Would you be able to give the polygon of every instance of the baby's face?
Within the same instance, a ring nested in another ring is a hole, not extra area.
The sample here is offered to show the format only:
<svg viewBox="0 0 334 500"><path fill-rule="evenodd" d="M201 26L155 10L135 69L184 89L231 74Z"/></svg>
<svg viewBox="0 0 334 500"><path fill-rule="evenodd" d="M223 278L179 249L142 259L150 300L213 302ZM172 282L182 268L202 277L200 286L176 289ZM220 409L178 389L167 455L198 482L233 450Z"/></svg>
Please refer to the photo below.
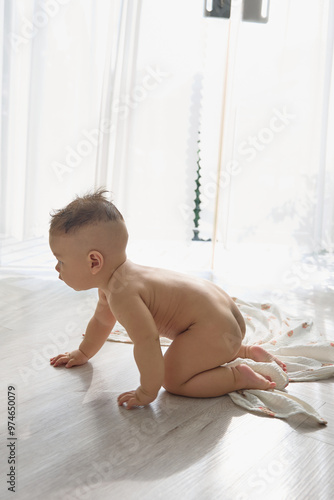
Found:
<svg viewBox="0 0 334 500"><path fill-rule="evenodd" d="M66 234L62 235L50 235L49 241L50 247L57 260L57 263L55 269L59 274L59 278L69 286L75 290L85 290L91 288L91 275L87 258L74 237Z"/></svg>

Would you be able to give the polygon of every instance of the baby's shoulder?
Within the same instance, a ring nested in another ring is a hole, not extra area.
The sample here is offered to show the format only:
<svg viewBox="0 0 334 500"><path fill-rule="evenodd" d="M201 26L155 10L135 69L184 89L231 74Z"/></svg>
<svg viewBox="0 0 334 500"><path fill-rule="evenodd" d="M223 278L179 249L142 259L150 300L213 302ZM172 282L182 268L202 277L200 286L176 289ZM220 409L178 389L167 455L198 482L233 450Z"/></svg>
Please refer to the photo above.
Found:
<svg viewBox="0 0 334 500"><path fill-rule="evenodd" d="M143 283L143 277L140 271L140 266L134 266L131 262L127 261L117 268L114 272L108 284L108 290L111 296L116 296L120 298L126 295L130 294L132 295L140 293L140 289Z"/></svg>

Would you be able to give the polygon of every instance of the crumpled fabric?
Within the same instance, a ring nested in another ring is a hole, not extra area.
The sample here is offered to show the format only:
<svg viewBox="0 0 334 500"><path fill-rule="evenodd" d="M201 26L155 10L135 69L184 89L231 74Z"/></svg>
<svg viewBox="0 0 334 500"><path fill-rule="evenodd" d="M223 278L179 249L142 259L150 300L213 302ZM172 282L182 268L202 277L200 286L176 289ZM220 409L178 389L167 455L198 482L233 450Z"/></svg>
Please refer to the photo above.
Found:
<svg viewBox="0 0 334 500"><path fill-rule="evenodd" d="M277 357L287 365L287 374L275 363L256 363L252 360L242 359L236 360L230 364L246 363L255 371L270 377L277 384L275 390L248 390L236 391L229 394L234 403L252 412L258 412L272 417L285 418L298 414L303 414L321 424L327 423L311 405L301 399L289 394L289 386L286 388L285 382L314 381L334 377L334 340L326 340L326 336L314 326L311 319L291 317L275 304L267 303L250 303L234 298L246 322L246 332L244 343L250 345L260 345L269 352Z"/></svg>

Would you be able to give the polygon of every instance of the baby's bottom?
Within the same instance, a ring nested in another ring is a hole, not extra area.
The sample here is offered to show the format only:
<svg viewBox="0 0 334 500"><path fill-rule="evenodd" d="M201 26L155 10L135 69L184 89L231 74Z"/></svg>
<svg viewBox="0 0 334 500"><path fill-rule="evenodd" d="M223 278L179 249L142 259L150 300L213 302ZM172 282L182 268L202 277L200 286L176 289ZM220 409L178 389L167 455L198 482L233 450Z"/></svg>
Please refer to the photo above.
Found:
<svg viewBox="0 0 334 500"><path fill-rule="evenodd" d="M251 368L244 364L233 367L220 366L237 358L248 358L258 362L267 362L276 361L282 369L286 369L285 365L276 358L259 346L246 346L241 343L243 336L240 331L227 334L223 337L214 333L205 335L195 328L178 335L165 354L165 373L164 388L171 393L191 397L217 397L233 391L244 389L273 389L276 385L269 377L265 377L254 372Z"/></svg>

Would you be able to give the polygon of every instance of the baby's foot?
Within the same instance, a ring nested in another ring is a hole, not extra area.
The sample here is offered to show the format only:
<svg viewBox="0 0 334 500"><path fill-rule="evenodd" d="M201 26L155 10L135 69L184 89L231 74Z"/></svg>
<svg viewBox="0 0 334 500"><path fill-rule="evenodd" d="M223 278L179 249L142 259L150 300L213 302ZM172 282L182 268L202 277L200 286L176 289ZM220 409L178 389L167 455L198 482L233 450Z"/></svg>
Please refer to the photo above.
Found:
<svg viewBox="0 0 334 500"><path fill-rule="evenodd" d="M241 389L258 389L262 390L273 389L276 387L276 383L272 381L269 376L263 376L255 372L248 366L244 364L242 364L235 366L235 370L236 369L240 378L241 379L237 381L241 383Z"/></svg>
<svg viewBox="0 0 334 500"><path fill-rule="evenodd" d="M257 362L270 362L275 361L281 369L285 372L287 372L286 364L281 361L275 356L272 355L260 346L254 345L256 346L244 346L246 347L245 351L246 357L253 360Z"/></svg>

